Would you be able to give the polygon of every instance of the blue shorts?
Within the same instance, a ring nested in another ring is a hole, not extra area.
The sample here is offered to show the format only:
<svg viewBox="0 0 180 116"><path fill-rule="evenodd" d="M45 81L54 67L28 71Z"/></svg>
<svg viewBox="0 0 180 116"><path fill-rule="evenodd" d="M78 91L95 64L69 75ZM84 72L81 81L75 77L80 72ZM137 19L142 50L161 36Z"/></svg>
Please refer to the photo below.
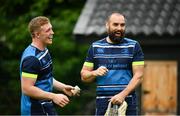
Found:
<svg viewBox="0 0 180 116"><path fill-rule="evenodd" d="M96 114L95 114L96 116L99 115L104 115L108 106L109 101L108 100L112 97L110 96L97 96L96 99ZM134 94L132 95L130 95L125 98L126 103L127 101L128 106L126 111L126 115L137 115L138 110L137 105L136 95Z"/></svg>

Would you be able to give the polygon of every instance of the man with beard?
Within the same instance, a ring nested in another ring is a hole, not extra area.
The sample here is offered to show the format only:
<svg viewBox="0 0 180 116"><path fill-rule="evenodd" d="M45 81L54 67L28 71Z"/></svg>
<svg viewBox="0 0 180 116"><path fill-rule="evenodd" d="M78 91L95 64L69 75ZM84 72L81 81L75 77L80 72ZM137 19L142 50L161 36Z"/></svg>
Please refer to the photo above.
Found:
<svg viewBox="0 0 180 116"><path fill-rule="evenodd" d="M96 100L96 115L104 115L106 111L109 100L113 104L121 105L125 100L128 105L126 115L137 115L137 108L135 88L141 83L144 69L144 55L140 46L138 42L134 40L125 37L125 16L117 12L114 12L107 18L106 23L106 27L108 35L107 37L93 43L90 47L85 61L81 71L81 80L84 82L92 82L95 80L97 85L96 92L97 95Z"/></svg>
<svg viewBox="0 0 180 116"><path fill-rule="evenodd" d="M53 87L58 90L63 92L69 96L70 96L74 95L72 91L74 87L62 83L54 79L52 72L52 60L48 50L46 46L52 44L53 35L54 33L52 29L52 26L48 18L43 16L39 16L32 19L29 24L29 29L32 39L32 43L27 47L23 53L21 60L20 66L21 88L22 92L21 101L21 114L24 115L56 115L56 112L53 106L53 102L58 105L58 106L63 107L69 103L69 100L67 96L63 94L57 93L52 93L52 91Z"/></svg>

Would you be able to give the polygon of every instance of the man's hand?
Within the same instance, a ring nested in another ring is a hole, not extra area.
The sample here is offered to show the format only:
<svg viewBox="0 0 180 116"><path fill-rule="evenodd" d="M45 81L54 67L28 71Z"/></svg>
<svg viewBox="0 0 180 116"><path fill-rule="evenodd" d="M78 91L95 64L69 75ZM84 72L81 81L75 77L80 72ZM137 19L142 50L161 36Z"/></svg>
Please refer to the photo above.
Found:
<svg viewBox="0 0 180 116"><path fill-rule="evenodd" d="M76 89L70 85L65 85L63 89L63 91L66 95L71 96L73 96L74 95L72 91L72 90Z"/></svg>
<svg viewBox="0 0 180 116"><path fill-rule="evenodd" d="M125 99L126 96L123 95L123 93L118 93L120 94L117 94L110 99L111 103L114 104L120 104L118 105L122 104Z"/></svg>
<svg viewBox="0 0 180 116"><path fill-rule="evenodd" d="M80 93L81 89L76 85L74 88L74 90L71 90L73 94L74 97L76 94L76 96L80 96Z"/></svg>
<svg viewBox="0 0 180 116"><path fill-rule="evenodd" d="M69 103L69 101L68 97L63 94L53 94L52 100L53 102L61 107L63 107Z"/></svg>
<svg viewBox="0 0 180 116"><path fill-rule="evenodd" d="M94 77L99 76L103 76L107 74L108 70L106 67L102 66L101 65L98 69L93 71L93 76L96 76Z"/></svg>

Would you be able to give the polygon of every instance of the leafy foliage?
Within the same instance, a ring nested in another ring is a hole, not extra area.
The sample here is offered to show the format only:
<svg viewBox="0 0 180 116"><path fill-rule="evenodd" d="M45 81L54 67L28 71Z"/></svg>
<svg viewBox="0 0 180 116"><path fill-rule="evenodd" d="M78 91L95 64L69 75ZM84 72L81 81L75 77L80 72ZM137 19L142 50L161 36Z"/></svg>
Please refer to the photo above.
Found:
<svg viewBox="0 0 180 116"><path fill-rule="evenodd" d="M87 91L90 88L87 85L82 83L80 79L80 72L86 53L88 46L86 45L77 45L73 37L72 31L77 20L81 12L83 6L86 0L22 0L5 0L1 1L0 8L0 47L1 51L0 60L0 76L1 74L0 83L0 90L1 94L0 101L1 103L0 108L1 114L20 114L20 92L21 94L19 71L19 64L22 52L25 48L31 42L31 38L27 26L29 22L32 18L36 16L43 15L49 17L53 26L53 29L55 33L53 43L53 45L49 47L53 60L54 72L53 72L56 79L64 83L73 85L73 86L77 85L84 89L83 95L79 98L77 97L71 98L72 102L67 106L63 108L56 107L59 114L75 114L82 113L81 111L86 103L94 98L94 95L89 92L95 93L93 90ZM94 87L93 85L90 86Z"/></svg>

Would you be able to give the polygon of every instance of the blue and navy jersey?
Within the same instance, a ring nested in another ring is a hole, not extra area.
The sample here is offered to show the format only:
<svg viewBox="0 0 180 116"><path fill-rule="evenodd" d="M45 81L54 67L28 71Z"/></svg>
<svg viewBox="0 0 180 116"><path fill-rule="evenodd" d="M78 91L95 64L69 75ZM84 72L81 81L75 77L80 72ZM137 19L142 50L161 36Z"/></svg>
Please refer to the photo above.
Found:
<svg viewBox="0 0 180 116"><path fill-rule="evenodd" d="M132 71L132 66L135 65L144 65L144 55L140 46L138 42L127 38L123 38L122 42L118 44L112 44L107 42L106 38L103 39L95 42L90 46L86 60L84 64L86 66L93 67L94 69L95 70L101 66L105 66L109 71L108 72L105 76L96 77L97 89L97 95L113 95L124 89L128 84L133 76Z"/></svg>
<svg viewBox="0 0 180 116"><path fill-rule="evenodd" d="M51 57L49 53L47 48L43 51L42 51L31 45L29 45L25 50L23 53L21 60L20 67L20 77L27 78L32 78L36 79L35 86L45 91L50 92L52 91L53 82L52 67L52 62ZM39 108L41 107L40 103L41 101L31 98L22 93L21 102L21 114L30 114L39 107Z"/></svg>

